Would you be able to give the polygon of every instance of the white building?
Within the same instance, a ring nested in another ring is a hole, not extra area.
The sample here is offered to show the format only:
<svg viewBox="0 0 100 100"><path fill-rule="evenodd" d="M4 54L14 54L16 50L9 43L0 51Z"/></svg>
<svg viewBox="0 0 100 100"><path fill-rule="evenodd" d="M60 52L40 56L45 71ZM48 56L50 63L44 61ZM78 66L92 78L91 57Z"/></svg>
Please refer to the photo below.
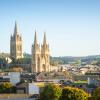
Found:
<svg viewBox="0 0 100 100"><path fill-rule="evenodd" d="M31 95L35 94L39 94L40 91L38 86L33 83L29 83L25 82L27 83L21 83L17 85L16 86L16 90L18 94L31 94L29 95L33 94Z"/></svg>
<svg viewBox="0 0 100 100"><path fill-rule="evenodd" d="M15 85L20 82L20 73L18 72L10 72L8 75L10 79L11 84Z"/></svg>

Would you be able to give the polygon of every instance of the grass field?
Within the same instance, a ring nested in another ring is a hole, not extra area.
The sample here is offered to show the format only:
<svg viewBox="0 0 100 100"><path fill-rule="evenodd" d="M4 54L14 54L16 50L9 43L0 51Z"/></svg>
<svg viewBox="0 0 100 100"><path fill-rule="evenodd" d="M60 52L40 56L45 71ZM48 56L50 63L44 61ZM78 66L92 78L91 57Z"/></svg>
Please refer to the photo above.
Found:
<svg viewBox="0 0 100 100"><path fill-rule="evenodd" d="M45 85L45 82L35 82L34 84L41 88L42 87L46 86Z"/></svg>

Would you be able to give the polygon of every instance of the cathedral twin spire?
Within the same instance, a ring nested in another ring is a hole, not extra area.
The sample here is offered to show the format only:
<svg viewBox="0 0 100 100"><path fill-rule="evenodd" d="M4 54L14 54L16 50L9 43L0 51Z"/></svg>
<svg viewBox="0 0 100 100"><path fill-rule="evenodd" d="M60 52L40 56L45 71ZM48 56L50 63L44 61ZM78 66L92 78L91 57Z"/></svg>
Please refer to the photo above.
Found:
<svg viewBox="0 0 100 100"><path fill-rule="evenodd" d="M35 29L35 33L34 42L35 46L37 43L37 34Z"/></svg>
<svg viewBox="0 0 100 100"><path fill-rule="evenodd" d="M43 44L44 45L46 45L46 33L44 32Z"/></svg>
<svg viewBox="0 0 100 100"><path fill-rule="evenodd" d="M41 46L41 49L38 43L37 42L37 33L35 30L34 43L32 46L32 57L31 64L32 72L49 72L50 68L50 57L49 59L50 56L49 47L46 41L46 33L44 33L43 42Z"/></svg>
<svg viewBox="0 0 100 100"><path fill-rule="evenodd" d="M47 45L46 38L46 33L44 31L43 43L43 45ZM37 34L36 30L35 30L34 43L34 45L38 44L37 41Z"/></svg>

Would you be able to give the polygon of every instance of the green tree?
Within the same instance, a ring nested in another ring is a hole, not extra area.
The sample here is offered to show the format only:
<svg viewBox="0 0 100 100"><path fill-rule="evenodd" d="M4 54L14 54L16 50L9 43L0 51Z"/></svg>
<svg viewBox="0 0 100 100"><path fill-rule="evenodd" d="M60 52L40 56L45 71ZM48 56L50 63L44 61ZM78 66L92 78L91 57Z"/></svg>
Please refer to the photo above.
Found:
<svg viewBox="0 0 100 100"><path fill-rule="evenodd" d="M100 87L99 87L97 88L93 91L93 93L91 99L92 100L100 100Z"/></svg>
<svg viewBox="0 0 100 100"><path fill-rule="evenodd" d="M5 82L3 83L1 83L0 86L0 93L9 93L12 87L13 87L11 83Z"/></svg>
<svg viewBox="0 0 100 100"><path fill-rule="evenodd" d="M40 100L59 100L60 95L61 97L62 90L59 86L52 84L48 84L50 85L45 86L42 92L41 94L40 92Z"/></svg>
<svg viewBox="0 0 100 100"><path fill-rule="evenodd" d="M65 87L64 89L63 87L61 98L60 96L60 100L88 100L88 94L82 90L77 88L69 87Z"/></svg>

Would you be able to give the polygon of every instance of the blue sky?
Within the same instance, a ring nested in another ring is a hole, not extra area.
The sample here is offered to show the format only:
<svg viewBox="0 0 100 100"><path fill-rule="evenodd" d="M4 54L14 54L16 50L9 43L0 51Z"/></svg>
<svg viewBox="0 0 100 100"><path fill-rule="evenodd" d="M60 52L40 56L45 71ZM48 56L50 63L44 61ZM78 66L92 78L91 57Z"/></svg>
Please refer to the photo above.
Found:
<svg viewBox="0 0 100 100"><path fill-rule="evenodd" d="M18 24L19 32L22 34L23 38L23 52L26 52L31 53L31 46L34 40L34 33L35 29L37 30L38 40L39 43L41 43L43 39L43 34L45 30L47 34L47 40L50 46L50 52L52 56L80 56L93 55L100 54L100 0L0 0L0 52L10 52L10 35L13 34L15 21L16 20Z"/></svg>

